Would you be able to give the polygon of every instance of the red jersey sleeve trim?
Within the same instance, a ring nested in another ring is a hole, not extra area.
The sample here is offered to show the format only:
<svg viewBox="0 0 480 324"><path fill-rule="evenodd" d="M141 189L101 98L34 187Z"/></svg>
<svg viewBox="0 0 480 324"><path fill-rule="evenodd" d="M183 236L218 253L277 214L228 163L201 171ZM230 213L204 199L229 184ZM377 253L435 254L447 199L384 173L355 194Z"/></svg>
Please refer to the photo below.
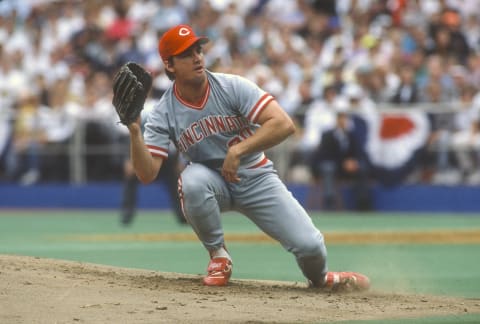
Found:
<svg viewBox="0 0 480 324"><path fill-rule="evenodd" d="M165 159L168 158L168 150L158 147L151 145L147 145L147 147L152 156L157 156Z"/></svg>
<svg viewBox="0 0 480 324"><path fill-rule="evenodd" d="M261 161L250 167L247 169L251 169L258 168L266 164L269 160L267 157L264 157Z"/></svg>
<svg viewBox="0 0 480 324"><path fill-rule="evenodd" d="M256 123L261 112L274 98L270 94L266 93L259 99L247 117L251 122Z"/></svg>

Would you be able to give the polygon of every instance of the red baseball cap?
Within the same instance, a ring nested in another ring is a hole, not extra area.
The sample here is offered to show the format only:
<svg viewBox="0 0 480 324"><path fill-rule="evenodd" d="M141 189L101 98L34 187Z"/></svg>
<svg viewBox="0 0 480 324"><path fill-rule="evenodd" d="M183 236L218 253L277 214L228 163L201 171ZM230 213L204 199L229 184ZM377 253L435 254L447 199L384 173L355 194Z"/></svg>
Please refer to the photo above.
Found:
<svg viewBox="0 0 480 324"><path fill-rule="evenodd" d="M167 60L171 57L179 54L185 51L191 46L197 42L201 42L201 44L207 43L210 40L206 37L200 37L196 36L191 26L187 25L177 25L164 33L161 38L158 45L158 50L163 61Z"/></svg>

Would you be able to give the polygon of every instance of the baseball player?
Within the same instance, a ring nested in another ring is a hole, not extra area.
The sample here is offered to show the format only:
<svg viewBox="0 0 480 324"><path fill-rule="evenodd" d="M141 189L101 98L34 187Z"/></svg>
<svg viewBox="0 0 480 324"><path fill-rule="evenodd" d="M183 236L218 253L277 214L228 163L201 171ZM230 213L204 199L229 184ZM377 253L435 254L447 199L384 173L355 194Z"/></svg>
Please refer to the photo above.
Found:
<svg viewBox="0 0 480 324"><path fill-rule="evenodd" d="M154 180L168 155L168 146L171 139L177 148L190 161L179 177L179 195L184 215L209 254L210 260L203 283L209 286L226 286L232 274L232 259L226 247L221 221L221 213L225 211L238 211L250 219L264 232L282 244L285 249L294 255L299 266L311 286L332 290L364 290L369 288L369 279L362 274L351 272L327 272L327 251L322 233L315 227L306 211L287 189L278 176L271 161L262 152L281 142L295 131L294 124L275 99L252 82L236 75L215 73L206 70L202 45L209 41L207 37L197 37L189 25L178 25L165 32L159 41L158 48L168 76L173 82L148 117L143 135L138 120L131 122L125 121L125 115L129 115L129 106L145 94L137 95L131 85L144 77L132 77L127 66L114 80L114 104L121 120L128 127L131 139L131 156L137 177L145 184Z"/></svg>

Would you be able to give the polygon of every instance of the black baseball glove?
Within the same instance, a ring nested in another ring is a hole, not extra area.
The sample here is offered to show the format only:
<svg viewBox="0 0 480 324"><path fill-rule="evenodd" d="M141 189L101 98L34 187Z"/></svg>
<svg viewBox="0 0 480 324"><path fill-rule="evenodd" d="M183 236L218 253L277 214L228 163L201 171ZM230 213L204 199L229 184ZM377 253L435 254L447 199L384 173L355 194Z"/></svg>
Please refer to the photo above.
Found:
<svg viewBox="0 0 480 324"><path fill-rule="evenodd" d="M129 62L122 66L116 75L113 82L113 98L112 102L120 119L121 124L128 125L136 121L143 109L144 103L152 85L152 77L143 67L133 62Z"/></svg>

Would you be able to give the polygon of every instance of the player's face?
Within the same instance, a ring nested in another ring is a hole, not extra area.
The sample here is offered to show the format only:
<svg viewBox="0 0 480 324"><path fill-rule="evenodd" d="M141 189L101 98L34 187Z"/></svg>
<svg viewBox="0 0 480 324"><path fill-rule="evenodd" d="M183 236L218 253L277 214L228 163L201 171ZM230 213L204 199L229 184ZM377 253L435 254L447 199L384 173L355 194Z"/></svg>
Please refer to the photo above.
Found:
<svg viewBox="0 0 480 324"><path fill-rule="evenodd" d="M174 62L175 74L176 80L183 79L181 80L197 79L201 78L202 80L205 76L204 57L202 46L199 44L195 44L189 48L185 51L178 55L174 56Z"/></svg>

